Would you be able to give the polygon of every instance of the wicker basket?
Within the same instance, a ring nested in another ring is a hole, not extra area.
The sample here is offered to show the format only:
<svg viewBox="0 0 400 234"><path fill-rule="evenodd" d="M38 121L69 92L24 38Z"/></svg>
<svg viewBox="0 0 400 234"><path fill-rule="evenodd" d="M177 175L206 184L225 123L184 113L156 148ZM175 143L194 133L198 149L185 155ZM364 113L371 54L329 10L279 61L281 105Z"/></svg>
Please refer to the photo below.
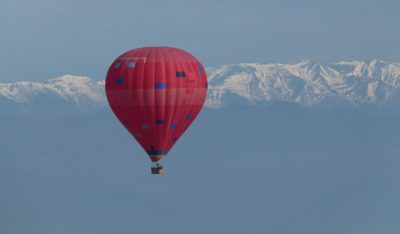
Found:
<svg viewBox="0 0 400 234"><path fill-rule="evenodd" d="M162 174L166 171L161 167L161 168L154 167L152 168L151 169L151 174Z"/></svg>

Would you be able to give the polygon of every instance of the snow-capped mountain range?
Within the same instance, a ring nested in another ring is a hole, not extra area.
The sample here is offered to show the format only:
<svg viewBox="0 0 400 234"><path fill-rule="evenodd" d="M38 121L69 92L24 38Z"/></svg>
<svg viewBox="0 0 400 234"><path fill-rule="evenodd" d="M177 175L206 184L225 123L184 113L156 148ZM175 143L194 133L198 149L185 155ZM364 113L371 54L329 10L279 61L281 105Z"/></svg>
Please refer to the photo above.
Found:
<svg viewBox="0 0 400 234"><path fill-rule="evenodd" d="M208 72L210 83L210 89L207 101L207 106L217 108L237 103L254 105L281 102L297 104L304 106L323 106L329 108L333 106L345 106L360 107L373 105L379 107L395 104L399 104L400 70L400 64L376 60L343 62L328 64L316 63L306 60L293 64L247 64L227 65L215 68L210 68Z"/></svg>
<svg viewBox="0 0 400 234"><path fill-rule="evenodd" d="M216 109L225 107L253 105L266 105L280 103L288 103L302 106L327 108L342 107L367 108L394 108L400 105L400 63L377 60L340 62L329 64L317 63L306 60L293 64L267 64L249 63L226 65L206 69L209 81L209 91L205 106ZM96 81L86 77L66 75L48 81L44 83L23 81L14 83L0 83L0 103L9 106L17 106L26 110L33 109L38 105L45 109L49 102L60 106L68 105L84 111L89 109L106 107L106 100L104 90L104 81Z"/></svg>

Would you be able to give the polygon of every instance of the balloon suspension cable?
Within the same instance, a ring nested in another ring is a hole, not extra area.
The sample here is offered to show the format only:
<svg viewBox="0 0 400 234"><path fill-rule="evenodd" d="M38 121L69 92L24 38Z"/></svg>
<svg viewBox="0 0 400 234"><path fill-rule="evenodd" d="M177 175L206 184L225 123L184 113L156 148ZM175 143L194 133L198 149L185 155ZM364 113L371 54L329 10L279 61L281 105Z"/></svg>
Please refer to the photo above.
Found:
<svg viewBox="0 0 400 234"><path fill-rule="evenodd" d="M156 168L161 169L163 168L162 164L159 162L153 162L152 164L152 168Z"/></svg>
<svg viewBox="0 0 400 234"><path fill-rule="evenodd" d="M160 162L154 162L152 163L151 172L153 174L163 174L165 171L163 167Z"/></svg>

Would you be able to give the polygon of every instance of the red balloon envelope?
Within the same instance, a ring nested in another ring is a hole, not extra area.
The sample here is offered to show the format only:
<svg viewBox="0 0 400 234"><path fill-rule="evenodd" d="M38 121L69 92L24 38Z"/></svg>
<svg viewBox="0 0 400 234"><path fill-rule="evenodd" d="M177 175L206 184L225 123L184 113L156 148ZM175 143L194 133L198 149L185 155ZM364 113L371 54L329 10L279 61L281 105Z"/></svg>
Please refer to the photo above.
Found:
<svg viewBox="0 0 400 234"><path fill-rule="evenodd" d="M207 93L207 79L205 70L201 63L192 55L180 49L167 47L145 47L128 51L121 55L113 62L108 71L105 85L107 98L112 110L119 120L145 150L153 162L161 160L168 152L194 120L203 106Z"/></svg>

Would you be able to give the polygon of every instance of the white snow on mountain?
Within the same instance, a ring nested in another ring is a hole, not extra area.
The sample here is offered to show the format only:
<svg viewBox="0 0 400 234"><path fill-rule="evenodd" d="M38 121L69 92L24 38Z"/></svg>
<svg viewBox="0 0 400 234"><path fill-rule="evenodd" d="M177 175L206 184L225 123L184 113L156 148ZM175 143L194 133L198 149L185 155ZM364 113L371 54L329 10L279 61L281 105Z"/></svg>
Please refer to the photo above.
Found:
<svg viewBox="0 0 400 234"><path fill-rule="evenodd" d="M348 61L329 64L316 63L306 60L293 64L268 64L248 63L219 66L207 69L209 84L209 91L205 106L214 109L233 106L254 105L265 105L277 103L289 103L304 106L321 106L328 108L335 106L343 106L359 108L366 106L384 107L400 106L400 63L377 60L361 61ZM87 77L66 75L48 81L44 83L23 81L14 83L0 83L0 100L27 106L35 105L36 103L50 100L54 103L65 102L74 105L80 109L106 106L106 101L104 89L104 81L95 81Z"/></svg>
<svg viewBox="0 0 400 234"><path fill-rule="evenodd" d="M387 62L378 60L342 62L327 64L316 63L305 60L294 64L243 64L227 65L208 69L208 73L210 88L206 105L213 108L236 105L255 105L265 103L287 102L305 106L324 105L342 105L358 107L365 105L383 106L393 101L398 101L400 81L400 64Z"/></svg>
<svg viewBox="0 0 400 234"><path fill-rule="evenodd" d="M54 99L54 101L65 102L74 104L80 109L87 107L87 104L94 106L103 106L106 101L104 89L104 81L95 81L87 77L84 77L69 75L64 76L52 79L45 83L35 82L29 82L25 81L13 83L0 83L0 98L3 97L18 104L35 105L37 100L50 99Z"/></svg>

